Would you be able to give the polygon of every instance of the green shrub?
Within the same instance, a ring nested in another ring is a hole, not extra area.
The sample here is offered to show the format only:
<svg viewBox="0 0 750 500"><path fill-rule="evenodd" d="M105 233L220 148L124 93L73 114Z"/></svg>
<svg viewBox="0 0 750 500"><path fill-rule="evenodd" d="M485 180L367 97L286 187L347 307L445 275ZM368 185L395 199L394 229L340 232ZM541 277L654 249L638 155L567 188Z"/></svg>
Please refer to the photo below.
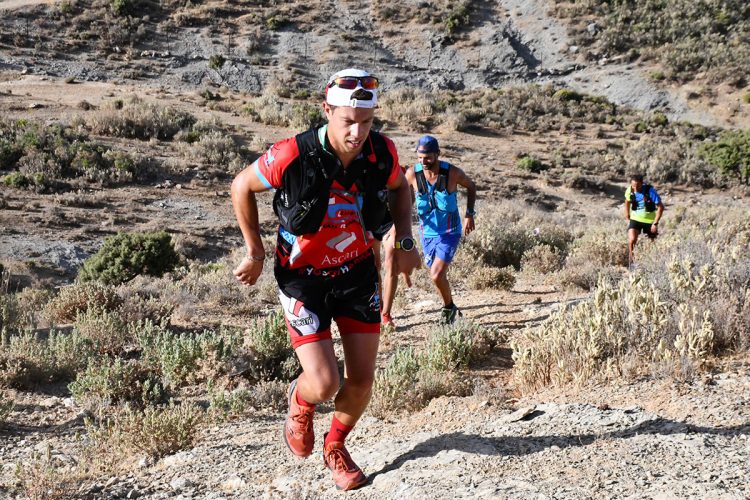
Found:
<svg viewBox="0 0 750 500"><path fill-rule="evenodd" d="M131 325L132 333L137 339L142 351L142 360L149 369L157 373L168 387L175 388L188 383L211 379L228 371L232 353L239 347L240 335L232 331L204 331L200 333L175 333L160 325L156 325L149 321Z"/></svg>
<svg viewBox="0 0 750 500"><path fill-rule="evenodd" d="M582 94L570 89L564 88L556 91L553 95L554 98L564 101L573 101L580 102L583 98Z"/></svg>
<svg viewBox="0 0 750 500"><path fill-rule="evenodd" d="M287 23L287 21L283 16L273 15L266 18L265 23L266 27L271 31L275 31L279 29Z"/></svg>
<svg viewBox="0 0 750 500"><path fill-rule="evenodd" d="M110 0L110 7L113 13L117 15L123 15L127 14L130 10L132 6L131 5L131 0Z"/></svg>
<svg viewBox="0 0 750 500"><path fill-rule="evenodd" d="M300 369L297 359L289 342L288 332L282 311L277 310L274 314L256 321L250 329L246 331L247 339L250 349L249 357L252 361L249 369L251 377L257 380L271 380L275 379L288 380L293 378L299 373Z"/></svg>
<svg viewBox="0 0 750 500"><path fill-rule="evenodd" d="M747 104L750 104L750 92L746 93L742 96L742 101Z"/></svg>
<svg viewBox="0 0 750 500"><path fill-rule="evenodd" d="M705 143L699 149L699 155L710 164L721 171L724 175L738 178L745 184L750 184L750 129L745 130L729 131L722 133L718 141L713 143Z"/></svg>
<svg viewBox="0 0 750 500"><path fill-rule="evenodd" d="M106 238L102 247L96 254L85 261L78 275L78 279L83 282L92 281L99 281L106 284L118 284L129 281L139 274L144 274L152 276L160 276L172 270L179 262L179 258L173 247L170 235L164 231L151 233L120 233Z"/></svg>
<svg viewBox="0 0 750 500"><path fill-rule="evenodd" d="M534 173L538 173L545 169L545 167L540 160L532 156L524 156L518 160L516 164L519 169Z"/></svg>
<svg viewBox="0 0 750 500"><path fill-rule="evenodd" d="M660 127L666 126L668 123L668 119L664 113L660 111L655 111L650 120L652 125Z"/></svg>
<svg viewBox="0 0 750 500"><path fill-rule="evenodd" d="M222 68L226 62L226 58L219 54L215 54L211 56L210 55L208 64L210 68L214 70L218 70Z"/></svg>
<svg viewBox="0 0 750 500"><path fill-rule="evenodd" d="M73 397L79 405L89 409L95 414L102 406L106 407L123 402L131 402L142 405L161 401L164 396L164 390L158 378L137 361L105 357L87 366L68 387Z"/></svg>
<svg viewBox="0 0 750 500"><path fill-rule="evenodd" d="M442 326L430 334L423 358L419 364L423 367L434 372L445 371L451 371L468 367L471 362L484 356L492 348L491 341L491 332L484 327L467 321L460 320L450 325Z"/></svg>
<svg viewBox="0 0 750 500"><path fill-rule="evenodd" d="M468 25L470 21L471 7L471 0L465 0L452 7L452 8L443 21L446 33L450 36L460 29Z"/></svg>

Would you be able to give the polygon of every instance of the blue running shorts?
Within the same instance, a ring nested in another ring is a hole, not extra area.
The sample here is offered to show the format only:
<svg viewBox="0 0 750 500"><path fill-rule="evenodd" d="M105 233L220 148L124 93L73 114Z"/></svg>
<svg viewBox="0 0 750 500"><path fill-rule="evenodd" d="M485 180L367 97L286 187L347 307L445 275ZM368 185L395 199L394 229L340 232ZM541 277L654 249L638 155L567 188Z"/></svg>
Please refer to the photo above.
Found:
<svg viewBox="0 0 750 500"><path fill-rule="evenodd" d="M422 237L422 244L425 261L428 267L432 266L433 262L436 257L448 263L452 261L461 239L461 234L456 234L452 235L446 235L435 237Z"/></svg>

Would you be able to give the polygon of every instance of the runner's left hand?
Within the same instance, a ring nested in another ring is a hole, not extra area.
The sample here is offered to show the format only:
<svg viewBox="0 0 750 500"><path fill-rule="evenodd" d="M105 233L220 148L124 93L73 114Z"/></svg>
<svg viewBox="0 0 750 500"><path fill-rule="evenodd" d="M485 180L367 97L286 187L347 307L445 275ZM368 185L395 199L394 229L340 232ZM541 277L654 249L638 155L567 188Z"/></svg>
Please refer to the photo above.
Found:
<svg viewBox="0 0 750 500"><path fill-rule="evenodd" d="M474 218L475 217L470 216L466 216L464 222L464 235L468 235L475 229Z"/></svg>

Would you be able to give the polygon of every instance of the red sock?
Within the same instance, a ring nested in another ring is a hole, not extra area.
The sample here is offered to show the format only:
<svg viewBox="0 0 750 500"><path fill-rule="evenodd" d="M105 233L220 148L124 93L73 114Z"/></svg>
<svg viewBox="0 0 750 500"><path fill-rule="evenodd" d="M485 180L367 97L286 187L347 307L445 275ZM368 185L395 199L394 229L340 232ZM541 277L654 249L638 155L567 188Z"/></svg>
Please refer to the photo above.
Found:
<svg viewBox="0 0 750 500"><path fill-rule="evenodd" d="M310 403L306 401L300 396L299 391L298 389L295 394L296 398L297 404L307 407L315 407L315 405Z"/></svg>
<svg viewBox="0 0 750 500"><path fill-rule="evenodd" d="M349 433L354 427L345 425L338 420L334 414L332 421L331 427L329 432L326 437L324 444L325 447L330 441L338 441L343 442Z"/></svg>

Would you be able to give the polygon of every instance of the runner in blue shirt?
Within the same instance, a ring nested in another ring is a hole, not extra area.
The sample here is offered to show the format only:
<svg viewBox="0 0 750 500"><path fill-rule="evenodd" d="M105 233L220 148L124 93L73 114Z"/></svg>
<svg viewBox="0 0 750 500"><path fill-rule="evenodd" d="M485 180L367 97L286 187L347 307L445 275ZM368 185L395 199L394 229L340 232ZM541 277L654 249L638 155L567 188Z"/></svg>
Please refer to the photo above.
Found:
<svg viewBox="0 0 750 500"><path fill-rule="evenodd" d="M476 189L475 184L462 169L438 159L440 151L437 138L427 135L419 139L416 150L418 162L406 172L406 177L415 193L417 210L420 222L422 244L425 261L430 270L431 278L443 301L442 322L453 323L460 312L453 302L450 285L447 279L447 272L461 238L462 233L468 235L474 228ZM467 206L462 225L461 214L458 206L457 189L459 185L467 189Z"/></svg>

